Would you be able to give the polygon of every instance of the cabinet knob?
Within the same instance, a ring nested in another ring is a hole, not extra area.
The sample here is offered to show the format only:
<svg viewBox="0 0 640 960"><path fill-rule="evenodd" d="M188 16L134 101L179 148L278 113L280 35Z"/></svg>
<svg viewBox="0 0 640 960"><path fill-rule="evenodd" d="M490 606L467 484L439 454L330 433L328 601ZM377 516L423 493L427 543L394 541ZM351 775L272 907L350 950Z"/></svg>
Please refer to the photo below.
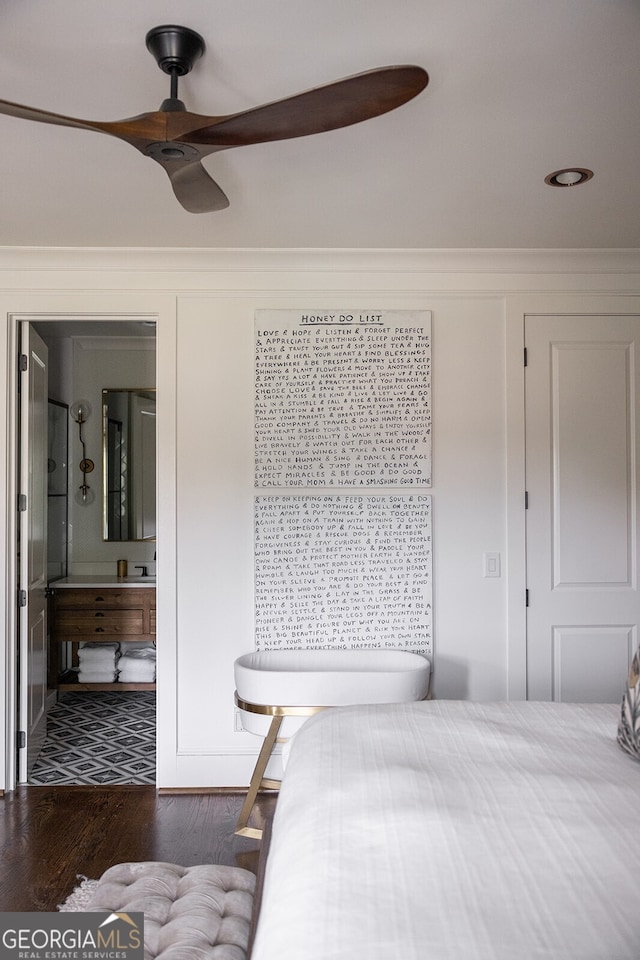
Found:
<svg viewBox="0 0 640 960"><path fill-rule="evenodd" d="M95 629L95 633L104 632L104 628L100 627L99 627Z"/></svg>
<svg viewBox="0 0 640 960"><path fill-rule="evenodd" d="M96 596L95 599L96 602L100 602L98 601L104 602L104 597L102 596Z"/></svg>
<svg viewBox="0 0 640 960"><path fill-rule="evenodd" d="M98 611L93 615L97 618L103 618L104 616L104 612L100 611Z"/></svg>

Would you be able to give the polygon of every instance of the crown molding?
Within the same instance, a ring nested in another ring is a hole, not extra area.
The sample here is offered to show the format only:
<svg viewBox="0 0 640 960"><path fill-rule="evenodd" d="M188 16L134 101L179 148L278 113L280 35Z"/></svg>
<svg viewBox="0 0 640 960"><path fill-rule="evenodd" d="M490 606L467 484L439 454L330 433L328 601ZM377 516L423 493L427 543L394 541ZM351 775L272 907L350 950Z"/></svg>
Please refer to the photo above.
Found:
<svg viewBox="0 0 640 960"><path fill-rule="evenodd" d="M595 274L640 275L640 249L416 249L267 249L171 248L22 247L0 246L0 273L110 271L121 273L232 273L236 272L263 273L318 273L457 274Z"/></svg>

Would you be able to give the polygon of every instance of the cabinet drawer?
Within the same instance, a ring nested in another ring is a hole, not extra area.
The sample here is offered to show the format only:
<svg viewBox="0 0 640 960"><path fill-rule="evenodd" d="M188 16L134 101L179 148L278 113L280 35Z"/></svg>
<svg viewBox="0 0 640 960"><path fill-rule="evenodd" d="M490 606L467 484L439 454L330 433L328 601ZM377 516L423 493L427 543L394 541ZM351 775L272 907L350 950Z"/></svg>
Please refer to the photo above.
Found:
<svg viewBox="0 0 640 960"><path fill-rule="evenodd" d="M70 610L79 608L90 609L116 609L139 608L155 599L155 591L151 589L102 589L98 588L92 589L66 589L58 590L55 595L55 611Z"/></svg>
<svg viewBox="0 0 640 960"><path fill-rule="evenodd" d="M55 633L58 640L71 639L80 635L93 634L104 634L109 636L142 635L144 624L143 610L117 610L94 611L90 610L58 610L55 619Z"/></svg>

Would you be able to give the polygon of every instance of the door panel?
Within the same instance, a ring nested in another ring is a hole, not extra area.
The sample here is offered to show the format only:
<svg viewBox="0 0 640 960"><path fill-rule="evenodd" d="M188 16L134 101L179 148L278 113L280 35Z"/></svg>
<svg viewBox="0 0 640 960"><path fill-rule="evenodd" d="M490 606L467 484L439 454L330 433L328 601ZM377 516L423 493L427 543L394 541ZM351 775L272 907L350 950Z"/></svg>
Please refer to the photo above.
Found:
<svg viewBox="0 0 640 960"><path fill-rule="evenodd" d="M27 322L21 328L21 352L26 358L26 368L21 375L20 488L27 507L20 512L20 531L19 560L20 588L24 604L20 609L19 728L23 736L19 753L19 781L25 783L46 736L47 662L47 451L48 403L47 347Z"/></svg>
<svg viewBox="0 0 640 960"><path fill-rule="evenodd" d="M608 626L597 625L584 627L568 626L555 626L552 631L553 677L552 700L566 702L618 702L622 697L621 678L623 686L628 670L631 650L635 639L635 625Z"/></svg>
<svg viewBox="0 0 640 960"><path fill-rule="evenodd" d="M527 346L526 395L527 572L529 603L527 614L527 671L529 699L614 702L620 698L640 619L640 601L637 582L638 550L636 461L640 442L638 408L640 317L531 317L525 319L525 341Z"/></svg>
<svg viewBox="0 0 640 960"><path fill-rule="evenodd" d="M586 343L551 343L551 402L552 416L551 445L553 461L552 493L554 586L558 588L580 585L631 587L631 550L635 536L631 510L633 504L629 465L633 444L630 415L630 368L632 343Z"/></svg>

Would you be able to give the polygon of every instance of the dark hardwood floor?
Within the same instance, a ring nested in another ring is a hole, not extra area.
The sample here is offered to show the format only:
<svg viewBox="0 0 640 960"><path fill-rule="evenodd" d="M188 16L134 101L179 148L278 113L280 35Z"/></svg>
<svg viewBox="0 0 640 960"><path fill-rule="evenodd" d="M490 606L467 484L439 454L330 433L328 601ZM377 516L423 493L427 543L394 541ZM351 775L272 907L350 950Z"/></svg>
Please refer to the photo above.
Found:
<svg viewBox="0 0 640 960"><path fill-rule="evenodd" d="M112 864L129 861L158 860L186 865L216 863L242 867L257 872L260 841L234 836L235 825L244 797L243 793L158 795L155 787L139 786L98 787L94 786L24 786L0 799L0 911L54 911L78 883L78 874L96 879ZM266 794L260 797L251 817L257 827L274 813L276 794Z"/></svg>

